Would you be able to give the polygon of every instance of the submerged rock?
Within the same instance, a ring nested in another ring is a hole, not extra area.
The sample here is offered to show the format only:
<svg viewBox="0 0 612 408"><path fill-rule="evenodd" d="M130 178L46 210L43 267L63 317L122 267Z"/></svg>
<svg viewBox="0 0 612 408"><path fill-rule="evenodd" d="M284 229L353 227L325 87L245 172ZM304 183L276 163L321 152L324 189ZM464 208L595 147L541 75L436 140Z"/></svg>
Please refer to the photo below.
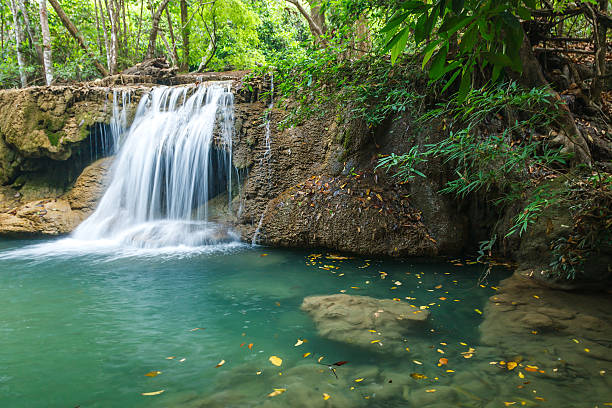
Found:
<svg viewBox="0 0 612 408"><path fill-rule="evenodd" d="M312 296L305 298L301 306L313 319L321 336L334 340L364 347L374 347L378 348L382 345L387 345L396 348L403 343L404 335L412 333L420 333L423 329L423 325L429 318L429 311L420 309L413 305L388 299L376 299L371 297L338 294L334 295ZM388 347L384 350L389 351Z"/></svg>

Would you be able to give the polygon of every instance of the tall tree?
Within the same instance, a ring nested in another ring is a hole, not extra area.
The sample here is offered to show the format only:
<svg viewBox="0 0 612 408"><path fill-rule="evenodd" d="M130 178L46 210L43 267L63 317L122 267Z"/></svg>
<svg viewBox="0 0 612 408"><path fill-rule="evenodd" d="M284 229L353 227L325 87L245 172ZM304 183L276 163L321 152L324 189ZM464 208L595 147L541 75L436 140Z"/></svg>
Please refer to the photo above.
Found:
<svg viewBox="0 0 612 408"><path fill-rule="evenodd" d="M57 0L49 0L55 11L65 27L70 33L80 46L90 58L98 70L102 75L107 76L108 72L104 67L90 51L86 45L84 37L74 25L66 14Z"/></svg>
<svg viewBox="0 0 612 408"><path fill-rule="evenodd" d="M182 56L181 71L189 71L189 32L188 9L187 0L180 0L181 24L182 46L183 52Z"/></svg>
<svg viewBox="0 0 612 408"><path fill-rule="evenodd" d="M168 6L165 11L167 19L168 27L168 31L170 36L171 44L170 42L171 48L171 58L175 66L179 66L179 59L176 45L176 41L173 28L171 16L169 10Z"/></svg>
<svg viewBox="0 0 612 408"><path fill-rule="evenodd" d="M17 7L14 0L9 0L9 6L13 16L17 58L18 62L21 86L25 88L27 85L27 78L25 70L25 63L21 48L24 39L23 32L21 24Z"/></svg>
<svg viewBox="0 0 612 408"><path fill-rule="evenodd" d="M327 29L324 10L322 9L320 0L307 0L310 7L310 13L305 9L299 0L285 0L294 5L300 13L307 21L311 32L314 37L318 39L326 33Z"/></svg>
<svg viewBox="0 0 612 408"><path fill-rule="evenodd" d="M108 14L111 27L110 37L110 48L108 54L110 59L109 61L110 73L115 74L117 70L117 65L119 42L118 35L119 29L118 24L118 18L117 13L112 0L105 0L105 4Z"/></svg>
<svg viewBox="0 0 612 408"><path fill-rule="evenodd" d="M17 0L17 5L22 15L25 25L26 30L31 44L35 50L37 54L39 60L41 64L44 64L43 55L42 49L39 42L33 26L30 20L29 16L24 0Z"/></svg>
<svg viewBox="0 0 612 408"><path fill-rule="evenodd" d="M152 14L152 25L146 54L146 58L149 59L153 57L155 49L155 44L157 35L159 28L159 23L161 16L168 4L170 0L163 0L156 11Z"/></svg>
<svg viewBox="0 0 612 408"><path fill-rule="evenodd" d="M43 43L43 67L45 76L46 84L50 86L53 81L53 72L51 42L51 38L48 21L47 7L46 0L39 0L40 10L40 20Z"/></svg>

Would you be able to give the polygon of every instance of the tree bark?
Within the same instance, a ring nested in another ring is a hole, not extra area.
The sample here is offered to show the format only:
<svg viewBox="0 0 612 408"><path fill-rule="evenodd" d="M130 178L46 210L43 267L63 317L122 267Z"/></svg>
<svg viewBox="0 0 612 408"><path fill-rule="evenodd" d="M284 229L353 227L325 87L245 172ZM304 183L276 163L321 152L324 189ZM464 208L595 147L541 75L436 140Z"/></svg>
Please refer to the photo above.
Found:
<svg viewBox="0 0 612 408"><path fill-rule="evenodd" d="M153 57L155 49L155 45L157 34L159 27L159 22L162 14L169 2L169 0L163 0L159 7L152 16L152 26L149 38L148 46L146 55L146 59L149 59Z"/></svg>
<svg viewBox="0 0 612 408"><path fill-rule="evenodd" d="M22 14L24 20L27 33L31 44L35 50L37 54L39 60L42 66L44 63L43 52L41 46L37 41L37 37L34 30L30 20L29 15L26 8L23 0L17 0L17 4Z"/></svg>
<svg viewBox="0 0 612 408"><path fill-rule="evenodd" d="M549 99L553 104L557 105L560 111L557 120L557 122L562 131L554 138L553 142L563 146L563 151L567 153L573 153L573 159L576 164L585 164L590 165L592 161L591 156L586 140L577 127L573 116L566 103L562 100L560 96L549 84L544 76L539 62L533 53L531 43L524 33L524 40L520 50L520 53L523 69L522 73L518 79L521 84L528 88L541 87L545 87L550 95Z"/></svg>
<svg viewBox="0 0 612 408"><path fill-rule="evenodd" d="M181 71L189 71L189 30L188 13L187 0L180 0L181 22L182 48L183 48L181 68L180 67Z"/></svg>
<svg viewBox="0 0 612 408"><path fill-rule="evenodd" d="M606 41L607 27L599 21L592 6L588 4L587 5L591 13L593 26L593 41L595 53L594 64L594 77L590 89L591 98L594 103L601 106L602 100L601 95L603 88L604 78L606 74L606 59L607 43ZM599 0L599 11L606 15L609 0Z"/></svg>
<svg viewBox="0 0 612 408"><path fill-rule="evenodd" d="M110 46L107 31L107 27L106 22L102 0L93 0L98 2L100 14L100 18L102 25L102 29L104 41L106 58L108 70L111 71L110 60L111 62L110 53Z"/></svg>
<svg viewBox="0 0 612 408"><path fill-rule="evenodd" d="M51 38L48 21L47 7L46 0L40 0L40 20L43 43L43 67L45 76L46 84L51 85L53 81L53 68L52 61Z"/></svg>
<svg viewBox="0 0 612 408"><path fill-rule="evenodd" d="M87 46L84 38L81 33L77 29L63 10L57 0L49 0L54 9L65 27L70 33L80 46L91 59L94 64L98 70L102 75L107 76L108 72L104 67L90 51Z"/></svg>
<svg viewBox="0 0 612 408"><path fill-rule="evenodd" d="M113 0L105 0L105 4L109 18L111 29L110 34L109 65L111 74L115 74L117 70L117 60L119 44L118 43L118 27L117 16L113 4Z"/></svg>
<svg viewBox="0 0 612 408"><path fill-rule="evenodd" d="M325 21L325 17L321 10L320 6L316 5L315 1L310 0L309 3L311 7L311 13L308 13L301 4L299 0L285 0L294 5L302 15L307 21L309 25L310 30L312 34L315 38L320 38L325 32L326 28Z"/></svg>
<svg viewBox="0 0 612 408"><path fill-rule="evenodd" d="M9 6L13 15L15 37L17 58L19 70L20 80L22 88L25 88L27 85L27 77L25 71L25 64L21 49L22 44L23 40L23 33L22 29L21 24L18 17L18 11L14 0L9 0Z"/></svg>
<svg viewBox="0 0 612 408"><path fill-rule="evenodd" d="M172 21L168 8L166 8L165 12L167 17L169 36L170 34L170 42L172 55L171 58L173 62L174 65L178 67L179 65L179 59L176 44L176 40L174 35Z"/></svg>

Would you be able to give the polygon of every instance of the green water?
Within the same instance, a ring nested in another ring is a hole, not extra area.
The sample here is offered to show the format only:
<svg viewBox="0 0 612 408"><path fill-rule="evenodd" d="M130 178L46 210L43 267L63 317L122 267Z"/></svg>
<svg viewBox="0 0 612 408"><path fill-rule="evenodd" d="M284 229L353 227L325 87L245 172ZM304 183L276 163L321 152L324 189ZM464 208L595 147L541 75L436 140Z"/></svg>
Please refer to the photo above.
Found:
<svg viewBox="0 0 612 408"><path fill-rule="evenodd" d="M454 266L450 263L354 259L338 260L308 257L312 253L228 245L209 251L134 252L73 250L63 253L57 243L13 241L0 241L0 407L75 407L276 406L426 406L407 404L406 388L436 389L435 406L486 406L485 401L495 399L499 389L482 387L453 392L453 405L445 405L442 385L453 383L453 377L487 359L495 351L479 352L478 327L483 317L475 309L482 310L498 281L510 274L506 269L494 270L483 286L477 284L483 265ZM361 348L320 338L310 317L298 308L307 295L332 294L343 292L382 298L398 298L418 306L428 305L432 318L424 330L405 340L410 349L405 356L386 355L382 346ZM337 369L339 380L314 360L325 355L324 362L350 361ZM436 366L441 355L440 348L453 363L446 367ZM478 350L473 359L460 358L469 346ZM268 360L273 355L283 358L282 367L274 367ZM416 381L408 375L415 372L427 375L428 379ZM274 388L288 389L286 393L268 398ZM140 394L165 390L155 397ZM163 372L155 377L144 376L151 371ZM295 347L298 338L308 341ZM388 274L381 280L381 270ZM331 396L324 401L323 392ZM222 359L226 364L215 367Z"/></svg>

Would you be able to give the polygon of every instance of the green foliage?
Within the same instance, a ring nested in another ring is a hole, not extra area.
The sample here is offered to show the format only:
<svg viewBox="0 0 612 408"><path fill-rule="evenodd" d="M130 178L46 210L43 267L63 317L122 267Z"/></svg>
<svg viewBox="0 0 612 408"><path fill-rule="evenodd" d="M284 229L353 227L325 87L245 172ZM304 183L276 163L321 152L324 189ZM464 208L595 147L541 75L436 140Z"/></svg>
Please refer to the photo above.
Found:
<svg viewBox="0 0 612 408"><path fill-rule="evenodd" d="M478 70L490 68L492 81L496 81L505 67L521 72L522 67L519 50L523 41L523 32L519 19L531 19L530 9L536 8L536 0L439 0L429 3L423 0L409 0L402 3L380 32L388 39L385 50L391 51L392 62L396 60L411 39L417 47L423 45L423 68L430 62L428 70L430 81L436 81L444 77L449 78L445 88L449 86L456 80L460 80L458 99L463 101L472 87L474 73Z"/></svg>

